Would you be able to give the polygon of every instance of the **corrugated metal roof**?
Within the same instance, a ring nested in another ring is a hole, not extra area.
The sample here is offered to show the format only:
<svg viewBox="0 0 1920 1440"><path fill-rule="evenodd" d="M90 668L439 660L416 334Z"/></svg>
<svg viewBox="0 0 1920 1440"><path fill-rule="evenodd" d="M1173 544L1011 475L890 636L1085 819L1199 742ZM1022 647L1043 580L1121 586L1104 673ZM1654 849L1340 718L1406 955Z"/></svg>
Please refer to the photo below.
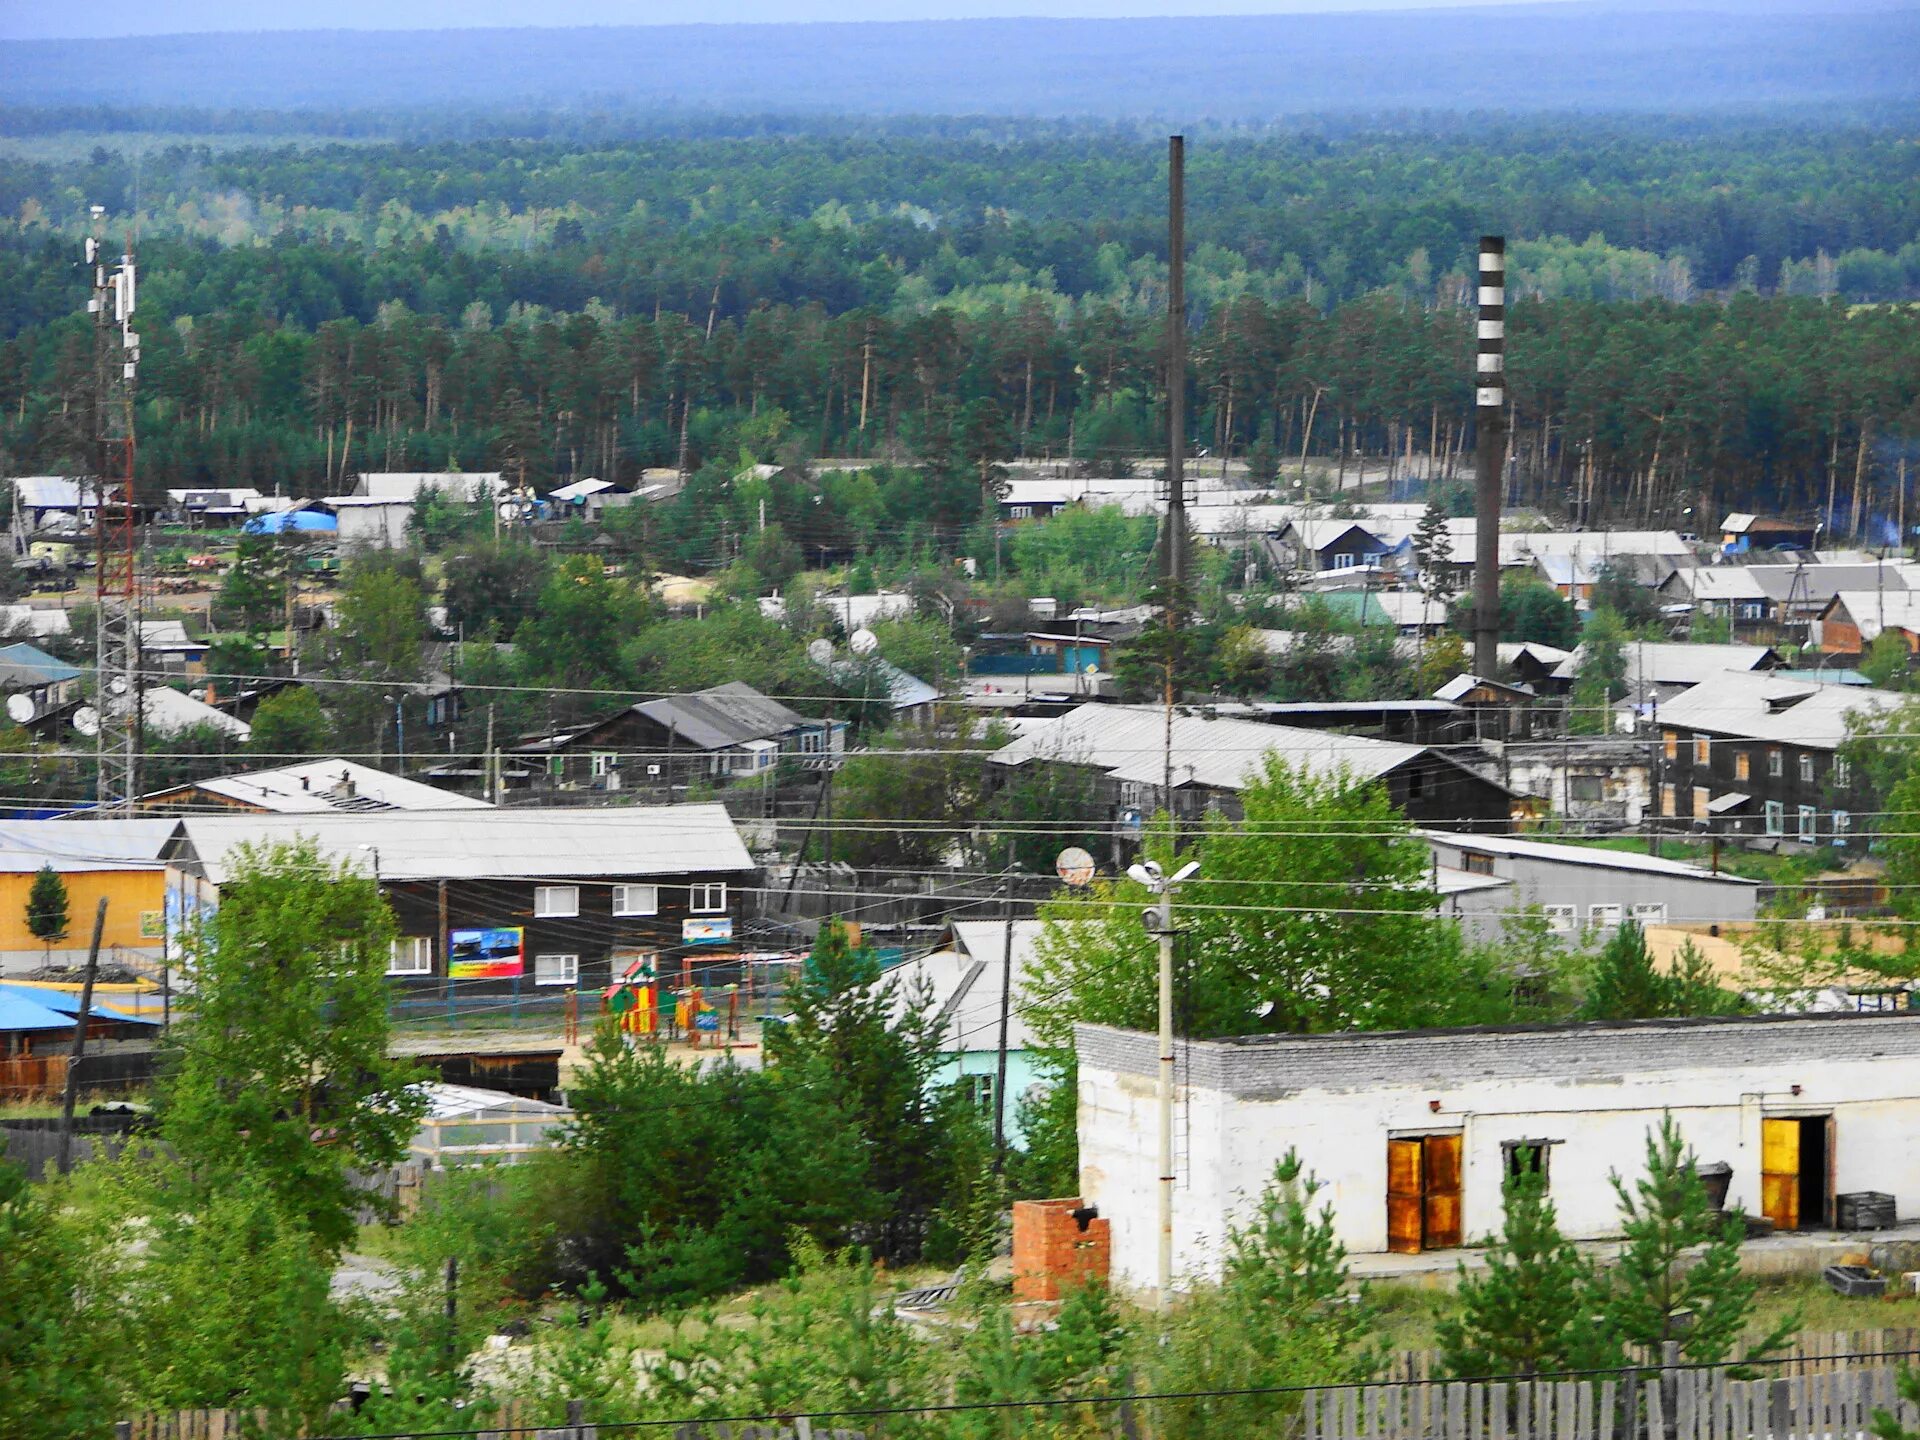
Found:
<svg viewBox="0 0 1920 1440"><path fill-rule="evenodd" d="M6 993L0 993L0 1032L70 1030L74 1029L74 1019L70 1016L62 1014L40 1002Z"/></svg>
<svg viewBox="0 0 1920 1440"><path fill-rule="evenodd" d="M1432 752L1429 748L1373 738L1229 719L1210 719L1178 712L1173 723L1174 782L1237 791L1271 753L1309 774L1328 775L1342 767L1364 778L1376 778ZM1035 761L1091 765L1120 780L1157 785L1164 780L1165 717L1159 708L1087 703L1055 719L1042 731L1017 739L990 757L995 764L1015 766Z"/></svg>
<svg viewBox="0 0 1920 1440"><path fill-rule="evenodd" d="M59 683L79 678L82 672L79 668L48 654L32 644L17 642L0 645L0 665L6 665L37 675L41 683Z"/></svg>
<svg viewBox="0 0 1920 1440"><path fill-rule="evenodd" d="M1847 716L1861 712L1898 706L1905 697L1893 692L1853 686L1822 686L1756 672L1724 672L1659 704L1657 723L1729 737L1768 740L1817 749L1834 749L1845 739Z"/></svg>
<svg viewBox="0 0 1920 1440"><path fill-rule="evenodd" d="M78 1014L81 999L80 992L6 983L0 983L0 998L9 997L39 1005L63 1015L74 1016ZM161 1016L144 1014L126 1008L96 991L91 1002L91 1013L103 1019L129 1023L158 1025L162 1023Z"/></svg>
<svg viewBox="0 0 1920 1440"><path fill-rule="evenodd" d="M77 812L56 820L0 820L0 868L38 868L44 863L52 863L56 869L109 869L158 864L180 823L176 819L95 817L92 812Z"/></svg>
<svg viewBox="0 0 1920 1440"><path fill-rule="evenodd" d="M696 749L713 750L780 735L812 723L791 709L743 682L730 682L691 694L664 697L632 707L663 727L671 727L678 741Z"/></svg>
<svg viewBox="0 0 1920 1440"><path fill-rule="evenodd" d="M178 822L184 846L214 884L225 883L238 846L313 837L325 855L371 871L375 849L382 879L555 878L750 871L755 867L729 815L719 803L671 806L626 806L604 809L487 809L454 813L395 811L355 814L189 817Z"/></svg>
<svg viewBox="0 0 1920 1440"><path fill-rule="evenodd" d="M344 810L486 810L494 808L485 801L460 795L338 757L202 780L193 788L281 814L321 814Z"/></svg>
<svg viewBox="0 0 1920 1440"><path fill-rule="evenodd" d="M412 501L421 489L451 494L463 500L470 496L477 484L487 495L502 489L502 472L366 472L361 475L357 493L365 498Z"/></svg>
<svg viewBox="0 0 1920 1440"><path fill-rule="evenodd" d="M1870 643L1888 627L1913 632L1920 632L1920 591L1867 589L1838 591L1831 603L1845 611L1856 627L1863 642Z"/></svg>
<svg viewBox="0 0 1920 1440"><path fill-rule="evenodd" d="M536 1116L559 1116L569 1114L567 1107L501 1091L436 1082L428 1082L415 1087L416 1092L424 1094L428 1102L427 1119L448 1119L482 1113L503 1111Z"/></svg>
<svg viewBox="0 0 1920 1440"><path fill-rule="evenodd" d="M1623 647L1627 684L1636 687L1644 683L1664 685L1696 685L1727 671L1753 671L1773 668L1779 657L1770 647L1757 645L1651 642L1628 641ZM1556 679L1572 679L1578 675L1587 655L1587 646L1583 643L1553 672Z"/></svg>
<svg viewBox="0 0 1920 1440"><path fill-rule="evenodd" d="M911 982L923 976L931 985L933 1004L941 1011L945 1026L943 1048L950 1052L997 1051L1006 949L1005 921L960 921L954 923L956 950L937 952L894 971ZM1045 922L1028 919L1013 922L1013 993L1009 1013L1008 1048L1013 1051L1028 1049L1034 1042L1025 1014L1030 999L1023 978Z"/></svg>
<svg viewBox="0 0 1920 1440"><path fill-rule="evenodd" d="M1462 835L1450 832L1424 830L1418 833L1433 847L1462 852L1474 851L1586 868L1624 870L1747 887L1756 886L1758 882L1727 874L1715 874L1704 868L1684 862L1628 851L1553 843L1492 834Z"/></svg>

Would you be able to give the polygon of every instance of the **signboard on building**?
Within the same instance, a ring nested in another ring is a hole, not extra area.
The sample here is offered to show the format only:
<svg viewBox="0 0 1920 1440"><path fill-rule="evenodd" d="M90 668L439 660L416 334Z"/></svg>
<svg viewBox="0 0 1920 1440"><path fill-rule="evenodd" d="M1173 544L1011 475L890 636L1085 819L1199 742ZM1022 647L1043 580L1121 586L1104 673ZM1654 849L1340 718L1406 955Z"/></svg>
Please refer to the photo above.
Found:
<svg viewBox="0 0 1920 1440"><path fill-rule="evenodd" d="M524 974L524 931L517 927L486 929L456 929L450 933L449 976L455 979L486 979L519 977Z"/></svg>
<svg viewBox="0 0 1920 1440"><path fill-rule="evenodd" d="M683 921L682 938L685 944L707 944L730 942L733 937L733 921L730 917L688 918Z"/></svg>

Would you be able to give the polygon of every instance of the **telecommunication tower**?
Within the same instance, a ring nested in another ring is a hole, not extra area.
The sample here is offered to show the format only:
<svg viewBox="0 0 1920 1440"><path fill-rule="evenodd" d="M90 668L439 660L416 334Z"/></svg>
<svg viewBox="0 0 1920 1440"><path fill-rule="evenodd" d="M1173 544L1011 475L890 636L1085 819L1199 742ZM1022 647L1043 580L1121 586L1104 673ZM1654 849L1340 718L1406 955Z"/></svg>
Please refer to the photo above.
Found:
<svg viewBox="0 0 1920 1440"><path fill-rule="evenodd" d="M141 339L133 327L137 277L130 243L115 263L104 255L103 207L94 206L92 231L83 243L92 286L89 310L95 321L94 412L95 461L94 470L97 612L94 713L97 762L97 802L102 810L123 808L137 795L142 724L140 602L136 565L134 391Z"/></svg>

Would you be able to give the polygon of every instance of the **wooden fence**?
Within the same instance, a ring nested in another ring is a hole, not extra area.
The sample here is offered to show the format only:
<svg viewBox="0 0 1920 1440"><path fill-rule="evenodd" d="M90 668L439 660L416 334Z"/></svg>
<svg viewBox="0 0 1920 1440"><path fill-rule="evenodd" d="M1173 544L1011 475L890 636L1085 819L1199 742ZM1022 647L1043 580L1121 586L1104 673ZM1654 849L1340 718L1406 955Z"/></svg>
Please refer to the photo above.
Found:
<svg viewBox="0 0 1920 1440"><path fill-rule="evenodd" d="M1893 1327L1860 1331L1802 1332L1792 1346L1766 1365L1769 1375L1801 1375L1884 1362L1920 1366L1920 1327ZM1384 1383L1427 1382L1446 1378L1446 1370L1439 1352L1431 1350L1404 1350L1393 1353L1380 1378Z"/></svg>
<svg viewBox="0 0 1920 1440"><path fill-rule="evenodd" d="M1920 1408L1898 1396L1898 1369L1882 1366L1743 1380L1731 1379L1728 1370L1673 1370L1639 1384L1636 1377L1375 1385L1310 1391L1305 1397L1298 1428L1303 1440L1867 1440L1877 1411L1887 1411L1909 1427L1920 1421Z"/></svg>
<svg viewBox="0 0 1920 1440"><path fill-rule="evenodd" d="M235 1410L184 1410L147 1414L116 1424L116 1440L254 1440L293 1440L292 1433L270 1427L267 1413ZM607 1430L607 1440L629 1440L638 1432L679 1440L866 1440L864 1432L815 1426L803 1417L787 1425L749 1424L689 1424L640 1432L622 1427ZM497 1428L473 1431L474 1440L600 1440L600 1427L589 1423L549 1426L538 1423L543 1418L531 1407L514 1402L483 1423ZM319 1437L339 1433L323 1428L310 1433Z"/></svg>

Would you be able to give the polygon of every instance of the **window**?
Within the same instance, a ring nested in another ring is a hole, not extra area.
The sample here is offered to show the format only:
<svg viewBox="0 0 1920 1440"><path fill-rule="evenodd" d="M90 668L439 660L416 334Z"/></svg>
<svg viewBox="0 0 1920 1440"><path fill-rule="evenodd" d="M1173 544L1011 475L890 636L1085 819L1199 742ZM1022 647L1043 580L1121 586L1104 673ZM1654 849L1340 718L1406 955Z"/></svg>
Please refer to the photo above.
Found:
<svg viewBox="0 0 1920 1440"><path fill-rule="evenodd" d="M1769 749L1767 753L1767 773L1770 778L1781 778L1784 773L1784 763L1782 751L1776 749Z"/></svg>
<svg viewBox="0 0 1920 1440"><path fill-rule="evenodd" d="M691 913L700 914L723 913L727 907L727 886L723 883L697 883L689 886L689 909Z"/></svg>
<svg viewBox="0 0 1920 1440"><path fill-rule="evenodd" d="M1843 841L1850 837L1851 823L1850 811L1837 809L1833 812L1832 821L1832 835L1836 840Z"/></svg>
<svg viewBox="0 0 1920 1440"><path fill-rule="evenodd" d="M1798 839L1811 844L1817 837L1817 811L1812 805L1800 805L1798 809Z"/></svg>
<svg viewBox="0 0 1920 1440"><path fill-rule="evenodd" d="M1588 913L1589 926L1597 929L1617 927L1621 921L1624 907L1616 902L1590 905Z"/></svg>
<svg viewBox="0 0 1920 1440"><path fill-rule="evenodd" d="M1523 1175L1538 1175L1550 1184L1549 1167L1551 1148L1555 1141L1540 1139L1501 1142L1507 1175L1516 1178Z"/></svg>
<svg viewBox="0 0 1920 1440"><path fill-rule="evenodd" d="M1831 778L1832 784L1837 788L1849 786L1851 782L1850 761L1844 757L1836 756L1832 762Z"/></svg>
<svg viewBox="0 0 1920 1440"><path fill-rule="evenodd" d="M824 749L824 736L822 731L813 729L802 732L800 747L802 754L818 754Z"/></svg>
<svg viewBox="0 0 1920 1440"><path fill-rule="evenodd" d="M539 918L567 918L579 916L579 889L573 886L541 886L534 889L534 917Z"/></svg>
<svg viewBox="0 0 1920 1440"><path fill-rule="evenodd" d="M1033 506L1024 504L1017 504L1009 507L1009 517L1016 520L1033 518Z"/></svg>
<svg viewBox="0 0 1920 1440"><path fill-rule="evenodd" d="M1705 767L1710 765L1711 755L1711 740L1705 737L1696 737L1693 742L1693 763L1697 766Z"/></svg>
<svg viewBox="0 0 1920 1440"><path fill-rule="evenodd" d="M1678 760L1679 737L1677 732L1669 730L1664 733L1664 750L1665 758L1670 761Z"/></svg>
<svg viewBox="0 0 1920 1440"><path fill-rule="evenodd" d="M1356 555L1349 553L1337 553L1332 556L1332 568L1336 570L1342 570L1356 567L1358 559Z"/></svg>
<svg viewBox="0 0 1920 1440"><path fill-rule="evenodd" d="M618 757L612 752L594 752L591 757L591 773L595 778L603 777L616 767Z"/></svg>
<svg viewBox="0 0 1920 1440"><path fill-rule="evenodd" d="M1643 926L1656 925L1664 925L1667 920L1668 908L1665 902L1634 903L1631 910L1633 920Z"/></svg>
<svg viewBox="0 0 1920 1440"><path fill-rule="evenodd" d="M1782 802L1770 800L1765 802L1765 833L1774 837L1784 833L1784 807Z"/></svg>
<svg viewBox="0 0 1920 1440"><path fill-rule="evenodd" d="M1541 907L1550 931L1556 934L1572 934L1577 927L1577 906L1570 904L1546 904Z"/></svg>
<svg viewBox="0 0 1920 1440"><path fill-rule="evenodd" d="M1743 782L1749 781L1751 777L1751 755L1745 751L1740 751L1735 755L1734 770L1736 780Z"/></svg>
<svg viewBox="0 0 1920 1440"><path fill-rule="evenodd" d="M963 1097L979 1114L991 1117L995 1107L994 1093L995 1077L991 1075L968 1075L960 1078L960 1086Z"/></svg>
<svg viewBox="0 0 1920 1440"><path fill-rule="evenodd" d="M1709 817L1710 791L1705 787L1695 786L1692 791L1691 800L1691 814L1693 818L1702 819Z"/></svg>
<svg viewBox="0 0 1920 1440"><path fill-rule="evenodd" d="M386 973L390 975L427 975L432 973L432 940L425 936L401 936L391 941L389 961Z"/></svg>
<svg viewBox="0 0 1920 1440"><path fill-rule="evenodd" d="M1750 600L1738 602L1737 611L1739 619L1756 621L1764 618L1764 602Z"/></svg>
<svg viewBox="0 0 1920 1440"><path fill-rule="evenodd" d="M572 985L578 983L579 957L576 953L540 954L535 955L534 978L536 986Z"/></svg>
<svg viewBox="0 0 1920 1440"><path fill-rule="evenodd" d="M658 887L653 885L629 884L617 884L612 887L612 914L617 917L642 916L652 916L658 914Z"/></svg>
<svg viewBox="0 0 1920 1440"><path fill-rule="evenodd" d="M1799 757L1798 764L1799 780L1805 784L1812 784L1815 778L1815 768L1813 756L1809 753L1802 753Z"/></svg>
<svg viewBox="0 0 1920 1440"><path fill-rule="evenodd" d="M1659 807L1659 814L1670 816L1676 815L1676 786L1672 784L1664 784L1661 788Z"/></svg>
<svg viewBox="0 0 1920 1440"><path fill-rule="evenodd" d="M1462 851L1461 867L1466 873L1489 876L1494 873L1492 856L1490 854L1468 851Z"/></svg>
<svg viewBox="0 0 1920 1440"><path fill-rule="evenodd" d="M1570 778L1570 794L1572 799L1585 802L1600 802L1604 796L1604 783L1602 777L1593 775L1577 775Z"/></svg>

